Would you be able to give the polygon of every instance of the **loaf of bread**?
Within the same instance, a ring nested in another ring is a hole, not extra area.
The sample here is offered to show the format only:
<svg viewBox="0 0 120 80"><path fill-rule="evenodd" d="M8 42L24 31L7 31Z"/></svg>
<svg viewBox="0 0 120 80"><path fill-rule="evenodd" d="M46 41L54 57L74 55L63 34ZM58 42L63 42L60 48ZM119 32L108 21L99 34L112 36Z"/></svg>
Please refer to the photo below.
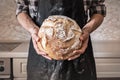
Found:
<svg viewBox="0 0 120 80"><path fill-rule="evenodd" d="M39 49L44 52L48 54L48 56L56 60L64 60L69 58L75 49L76 50L77 50L81 48L81 44L82 44L80 40L79 39L82 33L82 32L78 24L72 19L68 17L59 15L52 15L54 16L49 16L48 18L44 20L41 26L39 31L38 36L41 38L39 42L37 42Z"/></svg>

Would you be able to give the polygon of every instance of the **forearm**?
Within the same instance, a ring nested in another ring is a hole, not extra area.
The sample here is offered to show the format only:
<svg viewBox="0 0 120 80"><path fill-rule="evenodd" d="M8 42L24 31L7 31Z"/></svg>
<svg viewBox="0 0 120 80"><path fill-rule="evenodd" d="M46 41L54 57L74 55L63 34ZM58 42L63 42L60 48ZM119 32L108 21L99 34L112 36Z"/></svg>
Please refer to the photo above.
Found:
<svg viewBox="0 0 120 80"><path fill-rule="evenodd" d="M89 33L93 32L95 30L100 26L104 19L104 17L100 14L94 14L88 22L83 28L82 30L86 32L87 31Z"/></svg>
<svg viewBox="0 0 120 80"><path fill-rule="evenodd" d="M34 29L40 29L38 27L32 20L26 13L23 12L21 13L17 16L18 21L21 25L23 27L28 31L31 33L35 32L34 31Z"/></svg>

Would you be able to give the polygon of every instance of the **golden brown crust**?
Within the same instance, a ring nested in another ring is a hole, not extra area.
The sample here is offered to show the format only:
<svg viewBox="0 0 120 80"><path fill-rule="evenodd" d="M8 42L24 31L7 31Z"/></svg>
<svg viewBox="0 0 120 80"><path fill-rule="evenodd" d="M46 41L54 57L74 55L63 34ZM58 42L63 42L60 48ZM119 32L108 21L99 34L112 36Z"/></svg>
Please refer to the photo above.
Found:
<svg viewBox="0 0 120 80"><path fill-rule="evenodd" d="M45 20L41 26L41 27L38 34L41 39L38 43L38 46L40 50L46 52L48 55L49 56L54 59L59 60L64 60L69 58L73 51L73 50L80 49L81 45L81 40L80 42L79 37L81 36L81 32L82 33L80 28L77 23L73 20L65 16L55 15L56 16L51 16L46 19Z"/></svg>

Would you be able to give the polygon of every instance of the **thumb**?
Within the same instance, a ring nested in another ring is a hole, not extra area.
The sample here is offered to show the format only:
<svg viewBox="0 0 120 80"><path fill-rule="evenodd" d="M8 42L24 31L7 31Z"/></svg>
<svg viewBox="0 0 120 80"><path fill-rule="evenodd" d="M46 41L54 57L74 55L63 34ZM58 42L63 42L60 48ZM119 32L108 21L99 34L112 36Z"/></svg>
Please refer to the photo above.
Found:
<svg viewBox="0 0 120 80"><path fill-rule="evenodd" d="M80 40L83 41L84 41L86 36L83 32L80 37Z"/></svg>
<svg viewBox="0 0 120 80"><path fill-rule="evenodd" d="M80 41L83 41L84 39L82 35L80 37Z"/></svg>
<svg viewBox="0 0 120 80"><path fill-rule="evenodd" d="M83 32L80 37L80 40L84 41L85 40L89 37L90 34L88 32L84 31Z"/></svg>
<svg viewBox="0 0 120 80"><path fill-rule="evenodd" d="M40 38L39 37L36 33L33 33L32 36L34 40L38 42Z"/></svg>

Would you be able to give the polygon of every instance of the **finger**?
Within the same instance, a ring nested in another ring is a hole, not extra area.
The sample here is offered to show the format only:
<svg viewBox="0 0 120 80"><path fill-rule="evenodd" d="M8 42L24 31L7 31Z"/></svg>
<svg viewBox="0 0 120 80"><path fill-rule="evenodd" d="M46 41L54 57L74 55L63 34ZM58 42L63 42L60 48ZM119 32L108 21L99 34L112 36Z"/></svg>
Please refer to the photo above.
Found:
<svg viewBox="0 0 120 80"><path fill-rule="evenodd" d="M86 40L82 45L80 49L81 50L74 50L71 56L78 54L83 54L85 51L87 47L87 41L89 40Z"/></svg>
<svg viewBox="0 0 120 80"><path fill-rule="evenodd" d="M68 55L69 57L68 60L72 60L78 57L81 55L81 52L77 50L77 51L75 51L69 55ZM78 51L78 52L77 51Z"/></svg>
<svg viewBox="0 0 120 80"><path fill-rule="evenodd" d="M76 50L72 52L74 53L78 53L83 54L85 51L87 47L87 45L85 44L83 44L80 50Z"/></svg>
<svg viewBox="0 0 120 80"><path fill-rule="evenodd" d="M67 60L73 60L79 57L81 55L79 54L76 55L71 57Z"/></svg>
<svg viewBox="0 0 120 80"><path fill-rule="evenodd" d="M33 44L35 49L38 54L44 55L47 54L39 50L39 47L38 49L37 44L35 40L33 38Z"/></svg>
<svg viewBox="0 0 120 80"><path fill-rule="evenodd" d="M46 58L50 60L52 60L52 58L48 57L47 54L41 51L37 48L36 49L37 54L39 54Z"/></svg>
<svg viewBox="0 0 120 80"><path fill-rule="evenodd" d="M82 41L84 41L89 37L87 35L83 34L82 34L79 39Z"/></svg>
<svg viewBox="0 0 120 80"><path fill-rule="evenodd" d="M89 37L89 33L88 32L84 32L84 30L81 36L80 35L80 40L84 41L85 40Z"/></svg>
<svg viewBox="0 0 120 80"><path fill-rule="evenodd" d="M69 59L67 60L72 60L76 58L85 52L85 51L87 47L88 39L85 41L84 42L80 50L76 50L72 52L74 53L71 54Z"/></svg>
<svg viewBox="0 0 120 80"><path fill-rule="evenodd" d="M76 52L79 52L84 53L88 45L88 39L87 39L83 42L82 46L80 50L76 50Z"/></svg>
<svg viewBox="0 0 120 80"><path fill-rule="evenodd" d="M33 33L32 35L34 40L35 39L36 41L40 41L38 40L40 39L36 33Z"/></svg>
<svg viewBox="0 0 120 80"><path fill-rule="evenodd" d="M83 36L80 36L79 40L80 38L80 41L82 41L84 40Z"/></svg>
<svg viewBox="0 0 120 80"><path fill-rule="evenodd" d="M84 53L83 52L81 49L79 50L75 50L74 49L73 54L77 53L76 54L80 53L78 54L80 54Z"/></svg>
<svg viewBox="0 0 120 80"><path fill-rule="evenodd" d="M76 55L81 54L81 53L76 52L72 52L69 54L68 55L69 58Z"/></svg>
<svg viewBox="0 0 120 80"><path fill-rule="evenodd" d="M52 60L52 58L50 58L50 57L46 55L41 55L47 59Z"/></svg>

